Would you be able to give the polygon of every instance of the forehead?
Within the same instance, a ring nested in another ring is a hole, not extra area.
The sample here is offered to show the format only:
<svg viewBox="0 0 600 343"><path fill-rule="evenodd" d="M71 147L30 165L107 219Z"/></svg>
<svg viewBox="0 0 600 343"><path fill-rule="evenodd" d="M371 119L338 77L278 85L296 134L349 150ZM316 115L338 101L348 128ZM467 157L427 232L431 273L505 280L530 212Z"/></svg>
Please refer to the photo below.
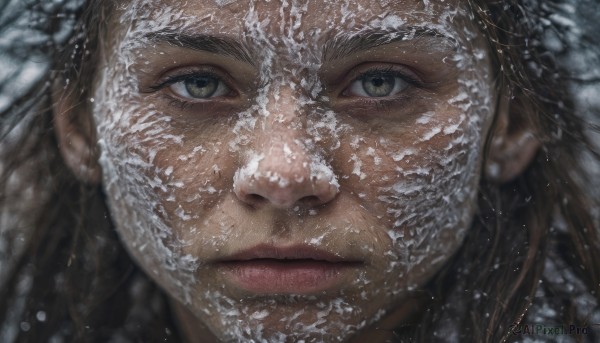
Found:
<svg viewBox="0 0 600 343"><path fill-rule="evenodd" d="M266 37L259 37L266 39L277 36L287 36L299 40L319 38L339 32L357 32L366 28L373 28L394 30L403 26L434 27L441 31L447 31L451 34L456 34L455 30L466 25L464 6L460 0L351 0L341 1L319 0L218 0L191 1L169 0L135 0L123 8L125 16L137 21L142 15L146 24L153 22L159 26L167 26L171 29L181 28L202 33L213 33L242 36L250 31L263 33Z"/></svg>

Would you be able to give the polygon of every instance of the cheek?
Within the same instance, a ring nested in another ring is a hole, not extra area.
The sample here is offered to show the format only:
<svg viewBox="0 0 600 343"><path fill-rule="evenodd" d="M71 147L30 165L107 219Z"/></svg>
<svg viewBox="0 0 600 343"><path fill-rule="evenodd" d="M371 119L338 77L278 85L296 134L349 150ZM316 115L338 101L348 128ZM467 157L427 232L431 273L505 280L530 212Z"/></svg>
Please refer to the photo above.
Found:
<svg viewBox="0 0 600 343"><path fill-rule="evenodd" d="M381 132L370 137L363 135L353 139L359 144L355 149L350 146L344 173L348 178L342 178L341 186L349 188L357 195L366 212L379 219L379 230L384 229L391 243L382 253L387 259L393 275L402 279L399 289L421 284L439 268L459 246L470 225L475 207L481 155L481 124L466 120L457 113L456 120L434 119L411 126L411 131Z"/></svg>
<svg viewBox="0 0 600 343"><path fill-rule="evenodd" d="M378 189L378 199L388 207L386 211L393 221L390 236L394 243L400 261L406 264L411 269L426 262L432 268L435 263L440 263L457 248L470 224L474 206L479 169L478 139L477 135L466 138L464 132L446 135L440 132L440 137L430 139L435 142L413 144L408 150L403 150L397 158L401 160L396 163L394 181Z"/></svg>
<svg viewBox="0 0 600 343"><path fill-rule="evenodd" d="M158 280L178 280L168 286L183 297L189 293L188 287L196 282L196 273L199 263L196 257L183 252L180 232L173 230L173 223L193 220L192 216L183 209L182 204L194 202L210 206L210 197L203 198L205 194L210 196L212 189L208 187L203 188L203 181L196 178L192 189L185 176L187 169L179 167L189 161L199 161L205 157L206 151L202 146L188 147L184 145L184 137L173 132L170 128L170 118L157 111L151 106L141 105L131 98L123 88L111 87L102 81L103 86L97 88L94 112L101 152L100 162L103 172L103 181L113 220L126 246L146 272ZM195 170L199 175L206 176L206 185L211 182L210 178L214 177L209 164L205 170Z"/></svg>

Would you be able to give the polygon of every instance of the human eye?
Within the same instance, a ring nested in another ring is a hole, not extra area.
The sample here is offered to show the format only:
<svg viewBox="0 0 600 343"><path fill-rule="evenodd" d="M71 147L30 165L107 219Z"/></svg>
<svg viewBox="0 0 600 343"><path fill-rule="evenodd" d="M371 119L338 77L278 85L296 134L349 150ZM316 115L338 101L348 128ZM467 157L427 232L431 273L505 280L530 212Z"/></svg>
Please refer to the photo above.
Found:
<svg viewBox="0 0 600 343"><path fill-rule="evenodd" d="M370 98L381 98L392 97L404 91L411 86L414 82L411 78L395 70L389 69L372 69L361 74L351 82L347 89L342 93L346 96L351 96Z"/></svg>
<svg viewBox="0 0 600 343"><path fill-rule="evenodd" d="M201 101L230 95L234 92L225 82L221 76L208 72L188 72L168 77L160 83L152 88L155 90L168 89L172 94L185 101Z"/></svg>
<svg viewBox="0 0 600 343"><path fill-rule="evenodd" d="M184 75L179 77L175 80L172 80L169 86L170 91L183 98L190 99L209 99L215 97L224 96L230 93L231 89L219 78L212 75L195 74L191 75Z"/></svg>

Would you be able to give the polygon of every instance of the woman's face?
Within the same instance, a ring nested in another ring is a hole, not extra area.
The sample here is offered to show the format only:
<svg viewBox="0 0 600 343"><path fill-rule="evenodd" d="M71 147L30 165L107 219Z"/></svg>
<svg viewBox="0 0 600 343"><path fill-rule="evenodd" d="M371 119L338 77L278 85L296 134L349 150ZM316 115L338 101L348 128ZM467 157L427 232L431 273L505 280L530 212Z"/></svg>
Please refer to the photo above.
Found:
<svg viewBox="0 0 600 343"><path fill-rule="evenodd" d="M403 305L444 265L461 244L474 215L484 141L491 123L496 100L486 42L464 6L456 1L336 1L304 0L238 1L234 0L196 1L133 1L114 13L96 82L92 108L100 147L103 181L113 219L128 249L144 270L220 340L231 341L239 339L342 341Z"/></svg>

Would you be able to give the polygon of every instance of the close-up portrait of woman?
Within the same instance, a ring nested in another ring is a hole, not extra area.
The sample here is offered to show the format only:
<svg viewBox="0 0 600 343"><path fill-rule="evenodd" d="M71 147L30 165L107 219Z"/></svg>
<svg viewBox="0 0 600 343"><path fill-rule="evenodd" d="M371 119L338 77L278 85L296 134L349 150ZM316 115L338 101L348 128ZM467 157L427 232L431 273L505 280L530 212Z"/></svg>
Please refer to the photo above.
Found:
<svg viewBox="0 0 600 343"><path fill-rule="evenodd" d="M598 0L89 0L0 0L0 342L261 342L270 343L321 342L600 342L600 181L600 29Z"/></svg>

